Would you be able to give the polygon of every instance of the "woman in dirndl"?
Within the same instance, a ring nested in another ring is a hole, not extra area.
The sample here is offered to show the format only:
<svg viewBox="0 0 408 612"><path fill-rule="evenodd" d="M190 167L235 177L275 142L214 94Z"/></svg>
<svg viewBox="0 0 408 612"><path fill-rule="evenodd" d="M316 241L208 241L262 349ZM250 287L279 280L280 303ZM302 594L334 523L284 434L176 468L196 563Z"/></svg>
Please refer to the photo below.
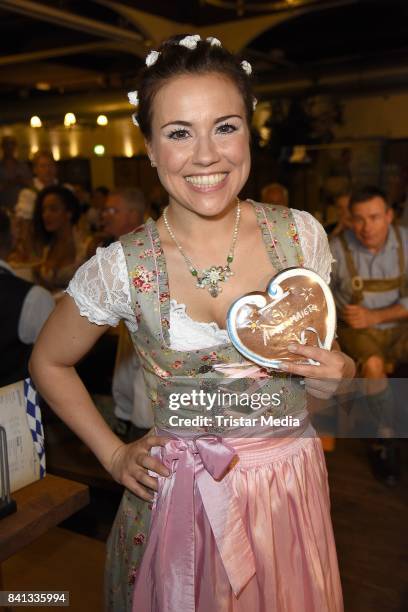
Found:
<svg viewBox="0 0 408 612"><path fill-rule="evenodd" d="M250 173L250 127L255 101L251 88L251 65L228 52L217 38L194 35L173 37L148 54L137 92L130 92L129 100L138 107L133 119L144 135L148 156L168 194L169 203L158 222L151 220L98 253L78 270L35 347L30 367L40 392L66 423L82 438L125 492L109 538L106 572L106 608L114 612L340 612L344 608L331 520L327 475L321 443L308 419L307 398L329 396L343 380L354 377L354 363L335 346L330 350L298 344L291 346L293 353L321 365L284 364L279 371L265 371L245 360L231 343L225 325L230 304L245 293L264 290L275 273L292 266L306 266L329 282L332 259L323 227L307 212L238 199ZM124 319L144 370L144 376L155 419L155 429L136 441L125 445L106 425L75 372L74 365L109 327L116 325ZM237 384L241 391L257 388L283 398L278 405L271 403L262 413L276 417L291 416L295 427L252 429L229 420L225 405L207 406L179 399L199 397L200 391L230 389ZM192 426L192 417L204 417Z"/></svg>

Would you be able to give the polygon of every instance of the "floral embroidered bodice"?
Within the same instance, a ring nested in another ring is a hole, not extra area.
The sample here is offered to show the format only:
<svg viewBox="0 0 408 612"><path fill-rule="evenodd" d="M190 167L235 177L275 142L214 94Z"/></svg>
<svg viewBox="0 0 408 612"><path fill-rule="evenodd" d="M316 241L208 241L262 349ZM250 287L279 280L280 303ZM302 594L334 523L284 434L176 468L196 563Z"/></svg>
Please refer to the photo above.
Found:
<svg viewBox="0 0 408 612"><path fill-rule="evenodd" d="M105 248L98 248L96 255L87 261L77 272L71 281L67 292L74 298L82 316L86 316L90 321L99 325L106 325L117 326L123 318L131 332L136 331L137 325L134 312L132 308L128 274L126 261L121 242L117 241ZM329 246L324 229L309 212L291 209L298 231L300 244L304 259L304 265L320 274L329 283L332 258ZM201 332L209 325L209 335L213 337L212 331L216 324L207 324L193 321L188 315L185 306L171 299L170 317L171 321L170 332L176 338L186 337L193 328ZM226 336L222 333L219 337L225 342ZM203 348L199 344L195 348ZM172 348L177 348L171 343Z"/></svg>
<svg viewBox="0 0 408 612"><path fill-rule="evenodd" d="M155 222L149 219L145 225L105 249L99 249L97 255L82 267L71 282L67 292L75 299L82 315L98 324L116 325L120 319L124 319L144 369L148 392L154 408L157 426L166 427L169 415L168 394L175 389L188 392L205 384L217 388L224 376L222 366L243 362L243 358L230 343L226 332L213 323L202 323L191 320L184 305L171 301L168 289L166 264ZM292 266L304 265L315 270L328 282L332 260L326 236L322 227L307 213L280 207L265 206L253 202L266 248L276 271ZM290 409L302 414L305 407L305 389L284 374L275 373L267 380L268 393L287 391L286 401L280 412ZM191 407L183 411L191 416Z"/></svg>

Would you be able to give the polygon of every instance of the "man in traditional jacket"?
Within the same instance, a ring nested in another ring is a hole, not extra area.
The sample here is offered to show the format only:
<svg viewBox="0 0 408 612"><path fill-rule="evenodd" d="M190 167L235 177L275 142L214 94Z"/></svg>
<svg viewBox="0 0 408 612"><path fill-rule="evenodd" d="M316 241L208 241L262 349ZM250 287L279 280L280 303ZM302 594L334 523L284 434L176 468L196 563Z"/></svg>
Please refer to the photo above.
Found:
<svg viewBox="0 0 408 612"><path fill-rule="evenodd" d="M352 228L346 230L330 242L335 262L332 278L332 287L339 315L338 337L342 350L354 358L360 367L360 376L367 380L367 403L372 413L378 416L378 435L381 436L371 448L371 456L376 474L388 485L395 484L399 472L397 447L391 438L398 435L394 428L394 404L390 388L387 382L387 363L408 361L408 294L406 290L408 247L408 229L393 224L393 212L383 192L375 187L368 186L355 191L351 196L350 207Z"/></svg>

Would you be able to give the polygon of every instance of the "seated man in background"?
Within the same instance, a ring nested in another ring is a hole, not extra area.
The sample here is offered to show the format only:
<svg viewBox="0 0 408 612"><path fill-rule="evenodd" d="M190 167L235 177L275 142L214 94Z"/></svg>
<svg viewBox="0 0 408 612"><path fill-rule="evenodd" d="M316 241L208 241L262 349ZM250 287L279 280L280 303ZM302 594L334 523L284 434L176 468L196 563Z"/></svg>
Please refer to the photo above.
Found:
<svg viewBox="0 0 408 612"><path fill-rule="evenodd" d="M278 183L272 183L267 185L262 189L261 194L261 202L273 205L289 206L289 201L288 190L282 185Z"/></svg>
<svg viewBox="0 0 408 612"><path fill-rule="evenodd" d="M17 277L6 262L13 245L10 220L8 214L0 208L0 352L1 356L0 365L0 387L16 382L28 376L28 361L33 345L44 323L54 307L54 301L50 293L41 287L32 284Z"/></svg>
<svg viewBox="0 0 408 612"><path fill-rule="evenodd" d="M139 188L133 187L131 188L119 188L112 191L108 195L102 215L103 219L104 230L106 234L116 240L121 236L128 233L143 223L146 205L143 192Z"/></svg>
<svg viewBox="0 0 408 612"><path fill-rule="evenodd" d="M103 234L96 234L88 251L89 258L95 253L97 247L105 247L119 239L119 237L128 233L143 223L146 206L145 198L143 192L138 188L133 187L129 188L117 188L110 192L106 199L104 208L102 211L102 216Z"/></svg>
<svg viewBox="0 0 408 612"><path fill-rule="evenodd" d="M393 213L382 191L374 187L366 187L352 193L350 207L352 229L347 229L331 240L330 244L335 263L332 275L332 288L339 314L338 339L343 351L352 356L360 367L361 376L367 380L367 402L372 412L379 415L380 426L378 433L381 437L370 450L374 472L388 485L395 484L399 472L397 447L390 438L393 434L393 399L386 377L386 362L391 361L404 361L408 356L408 297L406 291L406 265L408 254L408 229L392 225Z"/></svg>

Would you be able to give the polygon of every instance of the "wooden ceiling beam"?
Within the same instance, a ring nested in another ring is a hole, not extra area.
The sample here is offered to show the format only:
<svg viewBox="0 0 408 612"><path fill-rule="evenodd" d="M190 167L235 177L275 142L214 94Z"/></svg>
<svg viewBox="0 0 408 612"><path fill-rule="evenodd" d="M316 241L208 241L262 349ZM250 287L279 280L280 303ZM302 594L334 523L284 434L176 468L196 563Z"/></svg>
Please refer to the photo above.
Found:
<svg viewBox="0 0 408 612"><path fill-rule="evenodd" d="M36 19L90 34L96 36L100 36L121 43L131 43L142 58L146 53L146 47L143 36L138 32L122 28L92 19L47 5L42 4L31 0L0 0L0 8Z"/></svg>
<svg viewBox="0 0 408 612"><path fill-rule="evenodd" d="M96 51L108 49L123 50L124 52L133 53L133 48L129 45L122 45L110 40L88 43L87 43L63 47L59 47L23 53L8 55L0 57L0 66L15 64L32 62L40 60L45 60L53 58L86 53L91 53Z"/></svg>

